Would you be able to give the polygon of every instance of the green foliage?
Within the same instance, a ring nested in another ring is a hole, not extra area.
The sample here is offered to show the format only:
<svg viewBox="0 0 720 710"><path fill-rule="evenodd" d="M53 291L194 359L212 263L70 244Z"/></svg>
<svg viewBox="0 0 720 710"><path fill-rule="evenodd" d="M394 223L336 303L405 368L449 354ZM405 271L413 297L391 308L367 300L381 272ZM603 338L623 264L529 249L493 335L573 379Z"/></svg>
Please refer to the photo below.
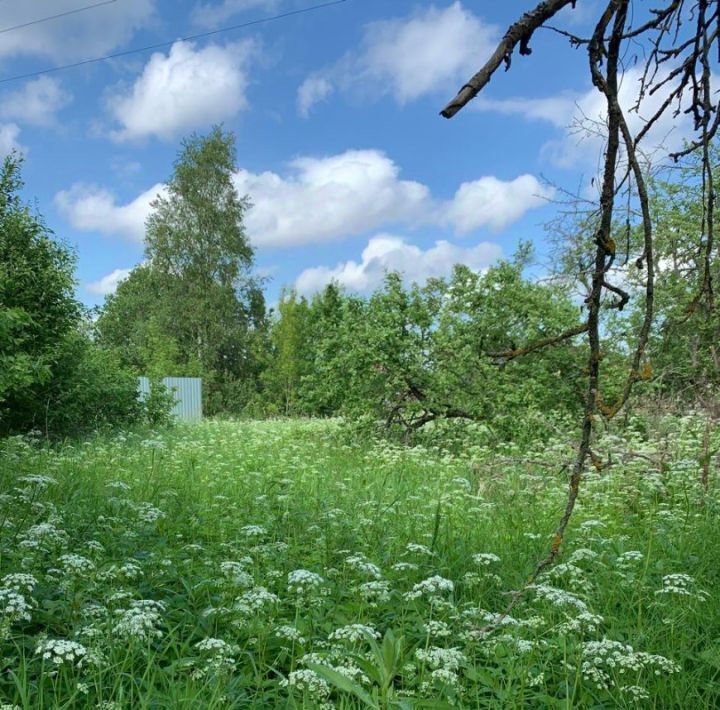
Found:
<svg viewBox="0 0 720 710"><path fill-rule="evenodd" d="M261 359L259 355L264 326L264 300L257 281L250 274L254 255L241 224L249 202L238 196L232 180L236 162L233 136L216 128L207 137L193 136L185 141L165 193L155 200L146 233L146 264L137 267L107 300L98 324L101 341L119 352L123 362L145 376L202 376L204 381L205 412L240 411L257 388Z"/></svg>
<svg viewBox="0 0 720 710"><path fill-rule="evenodd" d="M32 213L20 200L18 192L22 186L20 174L21 159L12 153L4 160L0 180L0 361L0 431L11 431L30 427L37 414L37 395L51 378L65 338L76 327L80 314L79 306L73 296L74 254L62 244L54 240L39 216Z"/></svg>
<svg viewBox="0 0 720 710"><path fill-rule="evenodd" d="M657 417L600 435L593 446L599 458L613 466L586 474L582 503L571 523L559 563L516 599L536 561L545 554L567 492L560 466L573 459L573 431L556 421L556 433L527 443L469 447L460 455L381 442L353 446L337 441L338 423L326 420L243 422L211 421L159 431L117 431L77 444L43 447L17 436L0 442L0 650L7 672L0 674L0 699L23 708L209 708L318 708L329 702L338 709L504 708L639 708L713 710L720 704L718 639L720 631L720 498L718 465L712 461L707 491L699 481L706 424L703 417ZM710 431L709 450L720 447L720 430Z"/></svg>
<svg viewBox="0 0 720 710"><path fill-rule="evenodd" d="M105 423L130 420L137 415L135 381L111 355L98 349L84 331L82 306L74 298L74 253L51 234L40 217L21 202L18 192L22 185L20 174L21 160L14 154L5 159L0 176L0 434L27 431L35 426L49 436L81 433Z"/></svg>
<svg viewBox="0 0 720 710"><path fill-rule="evenodd" d="M303 413L304 406L300 398L300 390L303 378L309 374L312 364L309 358L311 347L311 338L310 307L305 298L299 298L294 291L283 291L269 332L270 350L269 362L261 377L265 400L270 406L271 412L289 415Z"/></svg>
<svg viewBox="0 0 720 710"><path fill-rule="evenodd" d="M577 309L560 288L535 283L523 277L524 255L514 261L501 263L482 274L457 265L450 280L434 279L425 286L405 287L399 274L389 273L383 287L366 299L345 295L332 285L308 303L291 292L282 298L271 337L275 347L271 364L265 375L268 393L283 387L294 406L281 408L284 413L342 414L356 426L380 427L388 433L417 438L422 429L442 433L444 421L481 422L498 437L517 436L538 426L534 412L576 411L578 400L573 381L581 375L578 350L568 343L523 357L510 358L500 355L577 326Z"/></svg>
<svg viewBox="0 0 720 710"><path fill-rule="evenodd" d="M109 425L114 425L141 420L143 413L137 395L137 379L131 371L123 367L115 353L96 346L86 334L78 330L71 333L64 342L57 361L54 375L45 388L45 418L40 425L44 431L77 435Z"/></svg>
<svg viewBox="0 0 720 710"><path fill-rule="evenodd" d="M141 403L144 421L154 427L160 426L167 427L174 423L174 419L172 415L172 410L176 402L175 394L166 386L159 377L150 377L150 390Z"/></svg>
<svg viewBox="0 0 720 710"><path fill-rule="evenodd" d="M656 388L668 395L688 400L716 396L720 385L720 350L717 343L720 330L720 310L711 293L703 293L707 235L701 195L701 167L699 155L693 155L685 165L668 179L653 181L652 210L655 232L656 264L656 326L651 336L650 349ZM716 245L709 255L711 291L720 283L720 253ZM715 181L720 180L720 170L716 170ZM715 164L719 154L715 150Z"/></svg>

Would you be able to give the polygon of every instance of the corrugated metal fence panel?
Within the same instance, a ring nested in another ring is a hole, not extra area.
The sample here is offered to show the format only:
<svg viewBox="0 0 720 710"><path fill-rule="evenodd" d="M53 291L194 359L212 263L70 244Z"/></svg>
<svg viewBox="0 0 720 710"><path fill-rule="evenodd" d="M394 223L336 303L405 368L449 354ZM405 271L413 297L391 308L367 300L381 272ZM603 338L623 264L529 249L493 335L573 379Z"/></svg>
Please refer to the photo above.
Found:
<svg viewBox="0 0 720 710"><path fill-rule="evenodd" d="M141 401L143 401L149 396L150 392L150 382L149 378L140 376L138 379L138 394Z"/></svg>
<svg viewBox="0 0 720 710"><path fill-rule="evenodd" d="M176 418L187 421L202 420L202 378L180 377L165 377L162 382L174 396L176 401L172 411ZM138 395L142 401L149 395L151 385L148 377L138 377Z"/></svg>
<svg viewBox="0 0 720 710"><path fill-rule="evenodd" d="M174 395L176 399L176 403L173 409L173 414L178 418L182 420L197 420L202 419L202 378L181 377L181 378L172 377L163 378L163 383Z"/></svg>

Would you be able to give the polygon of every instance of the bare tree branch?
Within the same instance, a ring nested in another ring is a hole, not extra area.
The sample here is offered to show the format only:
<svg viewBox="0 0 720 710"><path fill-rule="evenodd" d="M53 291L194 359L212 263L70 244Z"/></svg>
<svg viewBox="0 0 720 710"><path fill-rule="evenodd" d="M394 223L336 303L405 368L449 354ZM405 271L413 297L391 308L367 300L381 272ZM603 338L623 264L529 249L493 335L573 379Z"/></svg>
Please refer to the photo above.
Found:
<svg viewBox="0 0 720 710"><path fill-rule="evenodd" d="M535 342L523 347L500 352L486 353L490 357L509 361L516 358L559 343L581 334L587 332L588 328L587 322L568 330L556 336L546 338Z"/></svg>
<svg viewBox="0 0 720 710"><path fill-rule="evenodd" d="M513 51L519 42L520 46L519 52L522 56L530 55L532 51L529 46L529 42L535 30L548 20L555 16L561 9L568 5L575 6L576 0L543 0L532 10L526 13L515 23L510 26L490 58L486 63L460 90L454 99L439 114L446 118L451 118L481 91L488 83L497 69L504 62L506 70L510 68Z"/></svg>

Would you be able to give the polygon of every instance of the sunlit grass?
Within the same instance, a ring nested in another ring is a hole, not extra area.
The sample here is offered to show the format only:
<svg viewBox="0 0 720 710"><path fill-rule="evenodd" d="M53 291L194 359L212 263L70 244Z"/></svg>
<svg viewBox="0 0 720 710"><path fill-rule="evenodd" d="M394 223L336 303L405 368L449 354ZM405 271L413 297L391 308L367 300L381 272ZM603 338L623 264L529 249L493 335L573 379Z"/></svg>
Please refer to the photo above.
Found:
<svg viewBox="0 0 720 710"><path fill-rule="evenodd" d="M3 444L0 466L0 591L1 645L0 708L469 707L627 707L716 708L720 702L720 530L716 481L706 493L699 484L702 420L667 419L652 440L631 429L621 438L609 435L594 448L610 466L588 475L560 563L522 596L508 618L498 619L546 549L566 493L561 464L572 458L571 439L541 442L527 450L471 448L464 457L429 449L345 444L336 422L215 422L163 432L122 434L48 450L16 438Z"/></svg>

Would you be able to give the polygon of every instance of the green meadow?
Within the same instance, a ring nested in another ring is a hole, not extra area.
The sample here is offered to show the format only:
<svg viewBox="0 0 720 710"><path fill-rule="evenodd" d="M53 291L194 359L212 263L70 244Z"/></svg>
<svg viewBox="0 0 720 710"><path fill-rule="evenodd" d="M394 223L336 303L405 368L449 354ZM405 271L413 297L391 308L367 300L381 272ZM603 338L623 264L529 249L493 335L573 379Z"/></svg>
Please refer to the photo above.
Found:
<svg viewBox="0 0 720 710"><path fill-rule="evenodd" d="M631 420L621 435L605 433L594 447L603 467L588 472L559 562L528 587L525 581L547 549L565 500L567 472L561 465L574 457L571 435L518 446L473 447L458 455L436 448L354 443L337 420L215 421L151 432L129 431L53 447L19 436L1 442L0 659L1 708L371 708L716 708L720 703L720 556L719 493L714 475L702 486L704 420L690 416L658 419L651 428Z"/></svg>

